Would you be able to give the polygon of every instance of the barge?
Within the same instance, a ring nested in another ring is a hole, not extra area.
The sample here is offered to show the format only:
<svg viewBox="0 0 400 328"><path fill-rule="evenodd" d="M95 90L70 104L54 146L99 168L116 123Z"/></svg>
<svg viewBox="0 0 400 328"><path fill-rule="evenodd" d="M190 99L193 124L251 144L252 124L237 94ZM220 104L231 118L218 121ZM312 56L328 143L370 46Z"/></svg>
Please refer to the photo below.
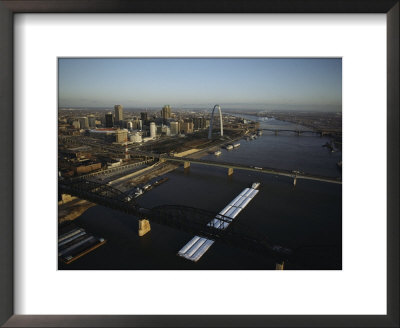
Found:
<svg viewBox="0 0 400 328"><path fill-rule="evenodd" d="M87 254L96 249L106 242L105 238L97 237L86 231L85 229L76 227L74 224L69 224L63 226L59 228L58 245L58 256L60 260L67 264L68 264Z"/></svg>
<svg viewBox="0 0 400 328"><path fill-rule="evenodd" d="M220 230L225 230L229 225L257 194L259 192L258 188L261 184L258 182L254 182L250 188L246 188L223 209L218 213L214 219L206 225ZM199 236L194 236L187 244L181 248L177 254L179 256L194 262L198 261L212 245L216 241Z"/></svg>

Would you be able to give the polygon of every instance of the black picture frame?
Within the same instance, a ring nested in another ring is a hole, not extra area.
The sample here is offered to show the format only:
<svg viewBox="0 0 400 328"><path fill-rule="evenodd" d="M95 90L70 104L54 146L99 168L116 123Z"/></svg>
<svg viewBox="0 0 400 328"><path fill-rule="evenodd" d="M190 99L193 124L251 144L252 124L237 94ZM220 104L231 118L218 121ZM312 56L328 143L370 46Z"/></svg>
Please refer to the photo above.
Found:
<svg viewBox="0 0 400 328"><path fill-rule="evenodd" d="M3 118L0 122L0 148L2 152L0 161L0 323L6 327L143 327L157 326L194 327L200 326L268 327L399 327L399 152L399 0L290 0L148 0L93 0L89 1L59 0L22 1L18 0L0 0L0 110ZM14 315L13 278L13 209L14 203L13 190L13 157L14 153L13 136L13 96L13 17L15 13L385 13L387 17L387 243L387 315L315 315L296 315L290 316L276 315L238 316L220 315L206 316L170 315L95 316L81 315Z"/></svg>

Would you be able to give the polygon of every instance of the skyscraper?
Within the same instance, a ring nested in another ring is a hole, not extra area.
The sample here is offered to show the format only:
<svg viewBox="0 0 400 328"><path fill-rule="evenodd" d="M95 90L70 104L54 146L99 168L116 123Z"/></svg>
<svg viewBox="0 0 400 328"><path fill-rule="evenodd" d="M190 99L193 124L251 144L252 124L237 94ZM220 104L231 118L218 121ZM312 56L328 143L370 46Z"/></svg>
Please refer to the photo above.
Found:
<svg viewBox="0 0 400 328"><path fill-rule="evenodd" d="M88 129L89 127L89 122L87 117L81 117L79 118L78 119L80 124L80 128L83 129Z"/></svg>
<svg viewBox="0 0 400 328"><path fill-rule="evenodd" d="M89 127L91 128L95 128L96 126L96 119L94 115L89 115L88 117L89 123Z"/></svg>
<svg viewBox="0 0 400 328"><path fill-rule="evenodd" d="M105 126L108 128L112 128L113 126L113 116L112 112L109 112L105 114Z"/></svg>
<svg viewBox="0 0 400 328"><path fill-rule="evenodd" d="M206 121L204 117L196 117L193 119L194 123L194 128L195 130L202 129L206 127L206 122L204 121Z"/></svg>
<svg viewBox="0 0 400 328"><path fill-rule="evenodd" d="M154 122L151 122L150 125L150 136L151 138L155 138L156 136L156 126Z"/></svg>
<svg viewBox="0 0 400 328"><path fill-rule="evenodd" d="M171 118L171 110L170 105L165 105L162 109L161 114L164 121L165 121L169 118Z"/></svg>
<svg viewBox="0 0 400 328"><path fill-rule="evenodd" d="M179 123L177 122L170 122L170 131L171 135L175 135L179 134Z"/></svg>
<svg viewBox="0 0 400 328"><path fill-rule="evenodd" d="M141 119L144 125L145 121L149 120L148 119L147 112L141 112Z"/></svg>
<svg viewBox="0 0 400 328"><path fill-rule="evenodd" d="M114 106L115 114L115 124L122 126L123 114L123 109L122 105L116 105Z"/></svg>

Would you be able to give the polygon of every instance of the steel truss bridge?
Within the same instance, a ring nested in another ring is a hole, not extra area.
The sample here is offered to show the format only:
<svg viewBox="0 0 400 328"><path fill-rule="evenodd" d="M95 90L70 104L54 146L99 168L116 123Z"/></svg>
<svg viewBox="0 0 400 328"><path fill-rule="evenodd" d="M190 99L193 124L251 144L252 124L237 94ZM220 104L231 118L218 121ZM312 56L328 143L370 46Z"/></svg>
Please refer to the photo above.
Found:
<svg viewBox="0 0 400 328"><path fill-rule="evenodd" d="M134 199L127 194L108 185L82 179L80 180L72 180L60 179L58 185L59 193L72 195L82 199L132 215L138 219L146 219L152 222L170 227L176 229L201 236L255 252L265 256L272 257L279 261L286 260L291 255L292 251L288 249L274 244L264 235L237 220L229 225L227 229L221 230L207 224L216 216L216 213L202 209L180 205L165 205L159 206L149 209L141 207ZM222 216L220 220L227 222L231 220Z"/></svg>

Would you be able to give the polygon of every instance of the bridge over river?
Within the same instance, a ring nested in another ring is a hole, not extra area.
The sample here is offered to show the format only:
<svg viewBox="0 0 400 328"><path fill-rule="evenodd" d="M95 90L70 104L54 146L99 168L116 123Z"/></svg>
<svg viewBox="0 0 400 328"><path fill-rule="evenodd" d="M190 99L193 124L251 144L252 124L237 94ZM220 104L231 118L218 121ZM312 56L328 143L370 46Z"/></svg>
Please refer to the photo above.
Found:
<svg viewBox="0 0 400 328"><path fill-rule="evenodd" d="M292 129L278 128L274 129L270 128L263 128L259 130L271 132L274 132L276 136L279 132L287 132L294 133L298 135L310 133L316 135L320 136L337 135L342 135L341 131L335 130L323 129L325 130L317 129L310 130L304 129Z"/></svg>
<svg viewBox="0 0 400 328"><path fill-rule="evenodd" d="M313 174L310 174L298 171L294 171L279 169L263 167L259 167L241 164L231 163L219 161L213 161L201 159L196 159L188 157L179 157L169 156L165 154L159 154L147 152L140 152L140 154L148 157L157 158L163 162L167 161L178 162L182 162L185 168L189 168L191 163L210 166L223 167L228 169L228 175L233 174L234 169L250 171L281 176L289 177L294 179L294 184L296 184L297 179L301 179L317 181L329 183L341 184L342 182L340 178L326 177Z"/></svg>
<svg viewBox="0 0 400 328"><path fill-rule="evenodd" d="M268 237L258 231L252 229L247 225L238 221L229 225L227 229L221 230L208 223L215 218L216 213L202 209L179 205L168 205L158 206L150 209L141 207L134 199L127 194L106 184L103 184L83 179L79 180L74 180L60 179L58 183L59 193L72 195L82 199L132 215L133 219L137 219L140 225L140 220L147 220L155 223L164 225L213 240L222 242L258 253L265 256L275 258L277 262L285 260L291 255L291 251L286 248L273 244ZM221 216L220 221L231 222L231 219Z"/></svg>

